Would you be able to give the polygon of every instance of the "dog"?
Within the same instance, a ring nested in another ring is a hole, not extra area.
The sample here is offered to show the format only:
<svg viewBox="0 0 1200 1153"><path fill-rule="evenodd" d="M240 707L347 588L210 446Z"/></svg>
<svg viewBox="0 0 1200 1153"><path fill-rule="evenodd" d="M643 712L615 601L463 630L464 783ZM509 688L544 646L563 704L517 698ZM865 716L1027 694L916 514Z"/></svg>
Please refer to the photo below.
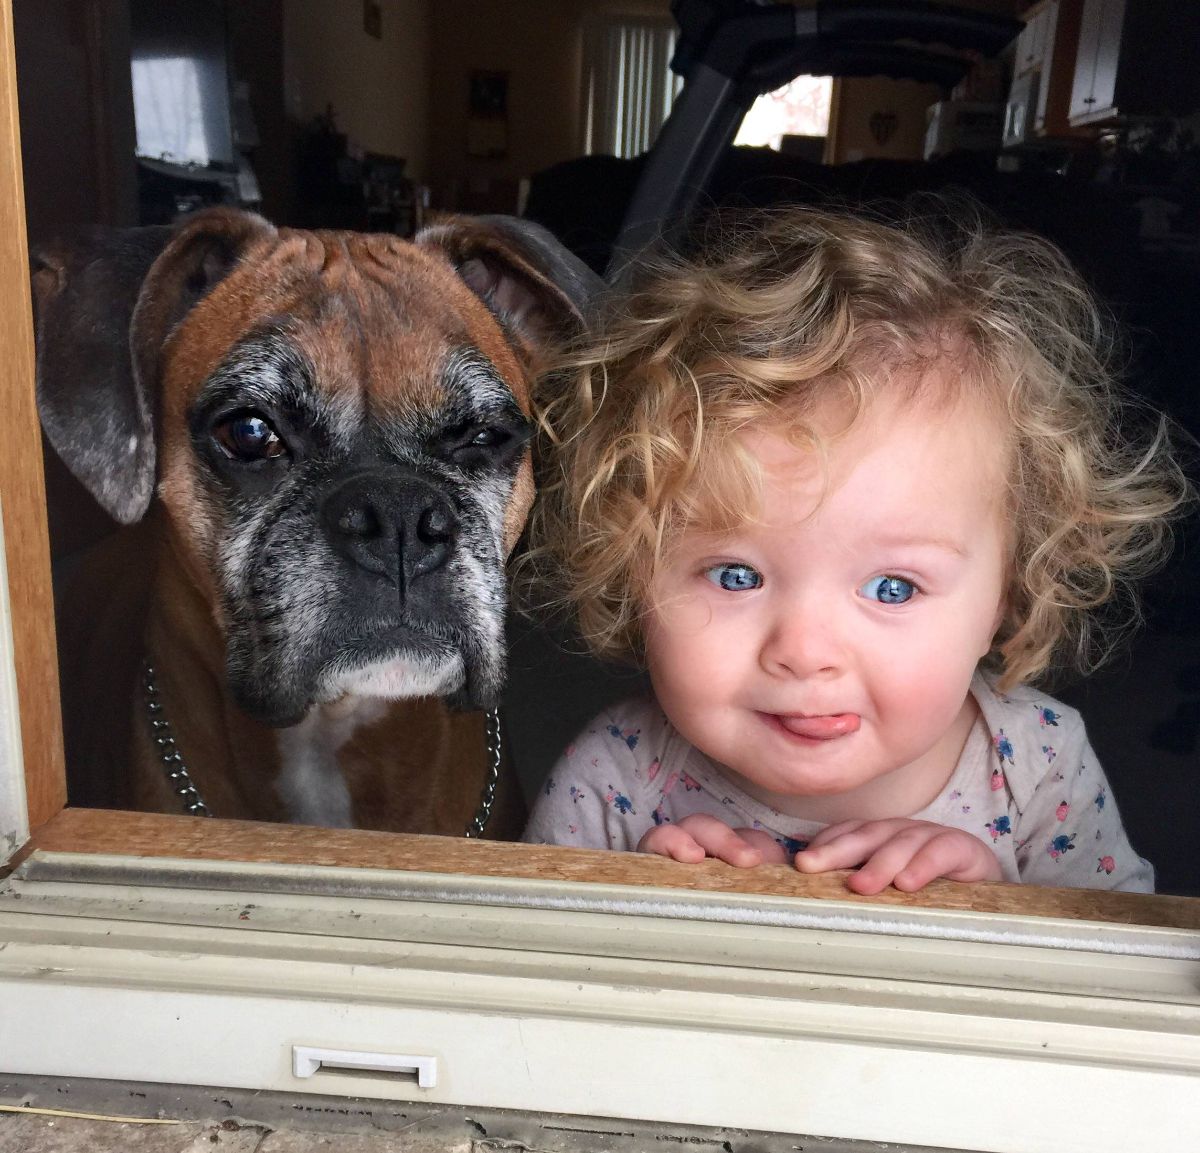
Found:
<svg viewBox="0 0 1200 1153"><path fill-rule="evenodd" d="M548 344L581 330L600 279L539 226L509 217L446 217L407 241L392 235L282 229L247 211L215 207L174 226L92 234L85 244L40 250L31 262L36 313L38 405L45 435L68 468L122 528L85 558L59 605L58 627L69 794L72 804L460 836L476 816L498 751L485 740L483 711L496 705L505 677L506 560L519 539L534 493L530 453L530 381ZM511 772L500 780L487 836L516 836L523 809Z"/></svg>

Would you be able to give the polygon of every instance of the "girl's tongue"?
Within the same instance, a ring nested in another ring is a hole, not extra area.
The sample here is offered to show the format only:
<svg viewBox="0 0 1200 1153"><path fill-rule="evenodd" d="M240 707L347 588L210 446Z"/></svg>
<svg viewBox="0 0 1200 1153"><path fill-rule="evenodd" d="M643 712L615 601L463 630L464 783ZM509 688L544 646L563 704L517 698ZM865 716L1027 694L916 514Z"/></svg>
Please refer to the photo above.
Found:
<svg viewBox="0 0 1200 1153"><path fill-rule="evenodd" d="M815 716L779 716L778 720L785 729L795 735L811 739L822 740L831 739L856 732L860 725L860 717L853 713L845 713Z"/></svg>

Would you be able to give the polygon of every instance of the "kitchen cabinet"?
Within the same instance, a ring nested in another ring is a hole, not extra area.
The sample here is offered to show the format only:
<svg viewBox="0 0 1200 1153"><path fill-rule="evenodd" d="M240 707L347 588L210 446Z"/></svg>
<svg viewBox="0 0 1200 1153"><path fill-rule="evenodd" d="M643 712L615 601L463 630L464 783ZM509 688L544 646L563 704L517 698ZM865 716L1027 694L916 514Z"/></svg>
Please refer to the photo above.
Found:
<svg viewBox="0 0 1200 1153"><path fill-rule="evenodd" d="M1059 6L1058 0L1049 0L1044 3L1036 5L1025 14L1025 26L1018 38L1013 63L1014 77L1042 69L1048 38L1053 37Z"/></svg>
<svg viewBox="0 0 1200 1153"><path fill-rule="evenodd" d="M1083 4L1068 115L1071 126L1090 126L1126 118L1183 116L1200 109L1200 5L1193 3L1168 3L1163 0L1084 0Z"/></svg>
<svg viewBox="0 0 1200 1153"><path fill-rule="evenodd" d="M1025 26L1015 45L1012 67L1013 75L1005 115L1004 145L1008 147L1033 143L1042 138L1056 139L1077 134L1068 121L1068 116L1083 0L1042 0L1024 12Z"/></svg>

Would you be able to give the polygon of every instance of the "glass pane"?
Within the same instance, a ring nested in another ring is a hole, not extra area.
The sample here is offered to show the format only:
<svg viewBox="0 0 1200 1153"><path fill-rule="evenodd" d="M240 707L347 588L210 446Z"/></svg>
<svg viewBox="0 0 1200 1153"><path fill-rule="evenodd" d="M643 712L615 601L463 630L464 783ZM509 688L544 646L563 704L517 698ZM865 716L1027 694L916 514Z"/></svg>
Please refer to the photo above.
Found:
<svg viewBox="0 0 1200 1153"><path fill-rule="evenodd" d="M735 145L766 147L779 151L782 135L824 136L828 131L832 77L801 75L783 87L759 97L746 114L734 141Z"/></svg>

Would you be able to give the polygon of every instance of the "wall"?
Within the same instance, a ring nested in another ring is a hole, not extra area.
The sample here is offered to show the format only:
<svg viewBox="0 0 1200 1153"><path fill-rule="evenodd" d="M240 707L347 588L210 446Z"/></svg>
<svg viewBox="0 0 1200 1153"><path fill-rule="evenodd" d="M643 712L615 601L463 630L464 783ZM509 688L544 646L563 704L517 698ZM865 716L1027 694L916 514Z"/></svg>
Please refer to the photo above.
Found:
<svg viewBox="0 0 1200 1153"><path fill-rule="evenodd" d="M430 26L431 0L381 0L383 39L375 39L364 30L362 0L284 0L284 67L287 115L295 123L306 123L332 103L339 129L365 150L407 157L409 174L419 181L427 178L428 150ZM439 8L444 0L434 0L433 7Z"/></svg>
<svg viewBox="0 0 1200 1153"><path fill-rule="evenodd" d="M13 14L21 140L28 230L34 241L44 240L72 226L83 224L130 225L136 223L135 140L129 61L129 5L125 0L14 0Z"/></svg>
<svg viewBox="0 0 1200 1153"><path fill-rule="evenodd" d="M845 77L837 84L831 113L829 138L833 145L825 160L832 163L850 162L866 158L921 159L926 125L926 108L942 97L942 90L937 84L924 84L909 80L898 80L880 77ZM890 127L890 133L882 142L874 133ZM876 118L876 127L872 127L872 118Z"/></svg>
<svg viewBox="0 0 1200 1153"><path fill-rule="evenodd" d="M442 203L505 208L520 178L579 153L580 119L581 27L585 17L606 12L669 14L669 0L522 0L518 3L489 0L436 0L431 9L431 182ZM469 75L474 70L508 72L509 152L502 158L467 157L467 106ZM500 199L485 204L490 194Z"/></svg>
<svg viewBox="0 0 1200 1153"><path fill-rule="evenodd" d="M225 5L231 78L248 84L251 110L259 141L253 152L252 162L262 196L261 210L267 218L277 223L286 223L291 219L293 172L292 143L283 99L285 85L282 46L284 39L284 0L233 0Z"/></svg>
<svg viewBox="0 0 1200 1153"><path fill-rule="evenodd" d="M590 14L613 13L669 15L669 0L435 0L431 7L431 125L429 178L436 196L447 206L508 209L519 178L579 154L580 112L581 25ZM937 87L881 78L847 80L837 122L845 142L836 159L855 154L920 158L927 105L940 97ZM467 88L472 70L508 71L509 139L507 156L490 159L467 156ZM869 126L871 113L882 110L898 114L898 128L883 146L876 143ZM1020 6L1021 0L943 0L956 5L1011 16Z"/></svg>

